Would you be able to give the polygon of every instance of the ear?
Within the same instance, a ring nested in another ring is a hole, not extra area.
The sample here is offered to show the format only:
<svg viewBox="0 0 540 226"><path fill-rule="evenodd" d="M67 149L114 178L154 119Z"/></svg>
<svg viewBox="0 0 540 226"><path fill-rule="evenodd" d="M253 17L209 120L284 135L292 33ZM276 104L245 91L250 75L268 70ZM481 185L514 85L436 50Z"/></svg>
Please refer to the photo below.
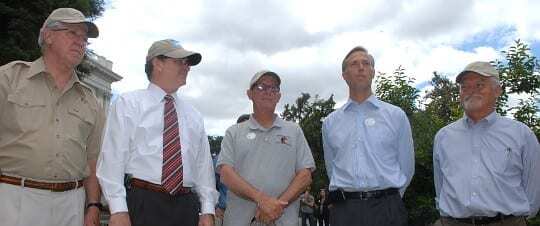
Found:
<svg viewBox="0 0 540 226"><path fill-rule="evenodd" d="M500 95L502 94L502 87L499 85L498 84L495 88L495 94L497 98L501 96Z"/></svg>
<svg viewBox="0 0 540 226"><path fill-rule="evenodd" d="M252 100L252 95L253 93L251 89L247 89L249 90L246 90L246 95L248 96L249 100Z"/></svg>
<svg viewBox="0 0 540 226"><path fill-rule="evenodd" d="M43 32L43 37L42 35L43 40L43 43L47 45L51 45L52 43L52 32L50 30L46 29Z"/></svg>
<svg viewBox="0 0 540 226"><path fill-rule="evenodd" d="M154 71L155 72L161 72L163 67L163 62L156 57L152 59L152 63Z"/></svg>

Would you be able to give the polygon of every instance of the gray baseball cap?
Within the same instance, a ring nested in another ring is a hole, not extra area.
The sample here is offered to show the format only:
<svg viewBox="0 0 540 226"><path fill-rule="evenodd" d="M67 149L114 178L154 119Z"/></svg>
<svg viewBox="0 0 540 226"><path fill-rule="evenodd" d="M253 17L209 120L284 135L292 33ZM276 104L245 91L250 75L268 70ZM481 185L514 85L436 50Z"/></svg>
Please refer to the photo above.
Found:
<svg viewBox="0 0 540 226"><path fill-rule="evenodd" d="M456 79L456 83L460 83L464 75L468 72L474 72L480 74L481 76L488 77L494 77L499 80L499 74L495 67L490 64L491 63L478 61L468 64L462 72L457 75Z"/></svg>
<svg viewBox="0 0 540 226"><path fill-rule="evenodd" d="M267 70L263 70L258 72L251 78L249 85L249 88L251 88L262 76L267 75L272 76L276 79L278 84L277 85L279 86L281 82L281 80L277 73Z"/></svg>
<svg viewBox="0 0 540 226"><path fill-rule="evenodd" d="M52 12L48 17L43 24L42 28L46 27L53 23L58 22L73 24L84 23L87 27L88 30L87 35L90 38L95 38L99 36L99 32L97 26L93 23L87 20L86 19L83 13L75 9L71 8L58 8Z"/></svg>
<svg viewBox="0 0 540 226"><path fill-rule="evenodd" d="M149 49L146 58L147 62L157 56L162 55L168 57L180 59L181 58L188 58L188 63L191 67L200 63L202 57L200 53L189 51L183 48L176 40L170 39L166 39L164 40L160 40L153 43Z"/></svg>

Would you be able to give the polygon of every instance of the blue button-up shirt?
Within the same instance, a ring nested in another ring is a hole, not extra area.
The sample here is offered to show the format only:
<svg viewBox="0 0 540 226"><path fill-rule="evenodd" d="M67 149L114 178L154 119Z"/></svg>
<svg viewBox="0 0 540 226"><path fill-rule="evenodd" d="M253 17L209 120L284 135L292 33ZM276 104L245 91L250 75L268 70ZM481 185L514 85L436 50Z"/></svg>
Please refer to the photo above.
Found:
<svg viewBox="0 0 540 226"><path fill-rule="evenodd" d="M528 215L535 216L540 206L540 146L537 139L531 130L523 123L501 116L493 112L485 118L474 124L467 116L441 129L435 137L433 154L434 170L434 177L436 192L436 203L442 216L460 217L479 216L494 216L498 213L509 214L520 216Z"/></svg>
<svg viewBox="0 0 540 226"><path fill-rule="evenodd" d="M342 189L346 191L367 191L391 188L399 188L402 196L414 175L414 149L410 125L406 114L398 107L379 100L373 95L360 104L350 99L346 104L332 113L324 121L322 127L324 155L327 173L330 180L329 190Z"/></svg>

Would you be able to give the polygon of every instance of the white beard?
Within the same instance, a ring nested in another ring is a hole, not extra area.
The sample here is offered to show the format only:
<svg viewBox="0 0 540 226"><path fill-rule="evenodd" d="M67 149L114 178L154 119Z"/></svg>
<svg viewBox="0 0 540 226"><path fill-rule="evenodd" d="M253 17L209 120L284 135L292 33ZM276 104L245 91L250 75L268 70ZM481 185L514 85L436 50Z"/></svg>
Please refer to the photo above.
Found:
<svg viewBox="0 0 540 226"><path fill-rule="evenodd" d="M479 95L473 95L475 94L465 97L462 103L463 108L467 111L473 111L479 109L483 106L484 102L485 101L483 97Z"/></svg>

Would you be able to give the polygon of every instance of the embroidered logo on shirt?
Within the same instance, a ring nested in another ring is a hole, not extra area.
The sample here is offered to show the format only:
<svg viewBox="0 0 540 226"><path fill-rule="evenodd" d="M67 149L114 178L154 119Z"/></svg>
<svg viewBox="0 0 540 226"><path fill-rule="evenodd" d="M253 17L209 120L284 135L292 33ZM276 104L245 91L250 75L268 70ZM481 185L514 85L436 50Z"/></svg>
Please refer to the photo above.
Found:
<svg viewBox="0 0 540 226"><path fill-rule="evenodd" d="M288 145L289 144L288 137L286 136L281 136L280 140L282 144L284 144Z"/></svg>

